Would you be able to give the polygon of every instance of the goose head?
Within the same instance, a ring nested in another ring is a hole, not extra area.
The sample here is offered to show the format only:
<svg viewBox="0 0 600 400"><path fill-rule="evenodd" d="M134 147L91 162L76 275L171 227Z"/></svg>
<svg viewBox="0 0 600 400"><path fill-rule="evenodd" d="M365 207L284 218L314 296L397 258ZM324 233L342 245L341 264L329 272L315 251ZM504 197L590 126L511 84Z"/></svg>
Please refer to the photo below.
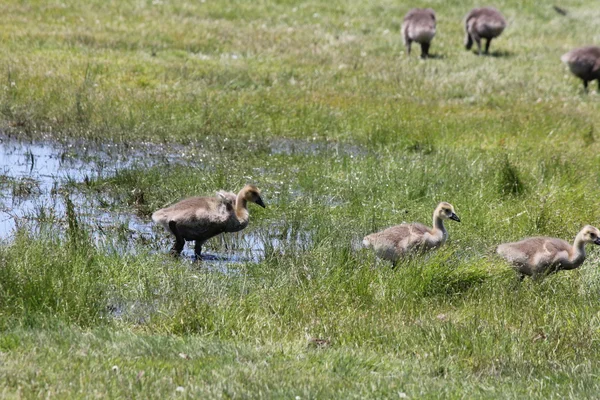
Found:
<svg viewBox="0 0 600 400"><path fill-rule="evenodd" d="M450 203L445 202L441 202L436 209L433 216L441 218L443 220L450 219L460 223L460 219L456 214L453 207Z"/></svg>
<svg viewBox="0 0 600 400"><path fill-rule="evenodd" d="M266 208L265 204L260 196L260 191L256 186L252 185L246 185L242 190L243 197L246 201L255 203L260 206L264 208Z"/></svg>
<svg viewBox="0 0 600 400"><path fill-rule="evenodd" d="M590 225L586 225L580 232L579 235L583 241L583 242L588 243L593 243L597 245L600 245L600 231L599 229L595 227Z"/></svg>

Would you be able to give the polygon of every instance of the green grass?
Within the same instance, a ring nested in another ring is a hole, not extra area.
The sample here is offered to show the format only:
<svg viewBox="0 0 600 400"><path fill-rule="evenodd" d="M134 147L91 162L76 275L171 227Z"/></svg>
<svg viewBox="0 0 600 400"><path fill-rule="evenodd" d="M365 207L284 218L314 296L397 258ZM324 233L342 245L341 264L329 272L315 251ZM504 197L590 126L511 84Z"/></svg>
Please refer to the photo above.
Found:
<svg viewBox="0 0 600 400"><path fill-rule="evenodd" d="M337 1L82 2L6 2L0 6L0 48L4 78L0 84L0 124L5 133L23 139L48 139L90 149L111 141L156 146L157 164L148 167L143 160L129 168L62 185L59 193L80 192L111 210L134 213L147 220L153 211L182 198L255 183L261 188L267 209L250 206L251 222L244 232L260 238L266 248L264 260L227 265L227 271L170 258L166 241L132 244L134 251L119 253L94 241L95 228L75 207L32 234L23 226L0 249L0 397L269 398L581 398L597 396L600 358L600 253L589 246L588 259L581 269L518 284L514 273L493 254L496 244L530 235L553 235L570 241L584 224L600 225L600 159L598 94L583 95L580 81L569 75L559 59L568 49L594 41L600 7L593 1L569 1L559 4L570 12L566 18L533 2L502 1L495 4L510 21L506 32L491 44L494 57L479 57L462 49L462 18L474 3L430 2L438 14L438 32L430 51L439 57L425 61L404 56L399 29L408 3ZM438 201L451 201L463 222L446 224L451 238L443 249L405 261L395 270L356 246L365 234L404 221L428 222ZM0 176L2 196L36 196L36 182ZM172 163L159 158L169 152L187 152L184 162ZM224 243L216 238L206 245L210 253L224 252ZM315 345L313 338L328 340L324 346ZM128 243L125 233L114 240Z"/></svg>

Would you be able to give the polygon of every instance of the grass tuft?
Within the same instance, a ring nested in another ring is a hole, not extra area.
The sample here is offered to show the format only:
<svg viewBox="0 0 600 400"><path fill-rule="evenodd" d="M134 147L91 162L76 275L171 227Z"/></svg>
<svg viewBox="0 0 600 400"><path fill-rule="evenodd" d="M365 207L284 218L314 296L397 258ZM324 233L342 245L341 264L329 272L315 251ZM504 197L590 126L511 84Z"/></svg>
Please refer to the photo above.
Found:
<svg viewBox="0 0 600 400"><path fill-rule="evenodd" d="M0 307L2 315L10 320L18 321L25 326L38 326L56 318L82 326L89 326L101 323L106 310L103 284L100 280L102 268L94 251L88 246L68 246L57 239L49 238L40 240L32 237L24 228L18 231L12 244L1 249L4 266L0 271L0 283L2 303ZM32 247L31 242L35 243Z"/></svg>
<svg viewBox="0 0 600 400"><path fill-rule="evenodd" d="M502 196L518 196L524 194L525 190L525 185L516 167L509 160L506 154L499 163L497 177L499 192Z"/></svg>

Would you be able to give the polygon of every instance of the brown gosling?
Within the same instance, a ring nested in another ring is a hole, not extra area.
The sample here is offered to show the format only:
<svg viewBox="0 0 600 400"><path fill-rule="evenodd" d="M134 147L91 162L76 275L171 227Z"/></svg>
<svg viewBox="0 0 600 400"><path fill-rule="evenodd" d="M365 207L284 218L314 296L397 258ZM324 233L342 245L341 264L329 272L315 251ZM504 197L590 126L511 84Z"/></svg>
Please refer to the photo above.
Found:
<svg viewBox="0 0 600 400"><path fill-rule="evenodd" d="M175 236L175 242L171 250L172 255L179 255L183 250L185 241L195 240L195 254L201 258L201 250L204 243L211 238L224 232L239 232L248 225L249 215L247 208L247 202L253 202L264 208L266 207L261 198L259 189L253 185L247 185L237 194L222 191L218 192L216 197L194 197L185 199L169 207L157 210L152 216L153 221L162 225Z"/></svg>
<svg viewBox="0 0 600 400"><path fill-rule="evenodd" d="M373 248L377 256L383 259L391 261L394 267L401 258L409 253L429 250L442 246L446 241L448 237L443 221L449 219L460 222L460 218L455 214L453 206L446 202L441 202L434 211L433 216L433 228L431 228L419 223L404 223L367 236L363 240L363 245L367 248Z"/></svg>
<svg viewBox="0 0 600 400"><path fill-rule="evenodd" d="M518 242L501 244L497 249L497 253L511 264L520 275L520 280L524 279L525 275L533 277L550 274L563 270L569 270L578 268L584 261L586 256L584 247L586 243L592 243L600 245L600 231L595 227L587 225L576 235L573 246L561 239L546 237L533 237L524 239Z"/></svg>
<svg viewBox="0 0 600 400"><path fill-rule="evenodd" d="M427 58L429 55L430 44L436 33L436 18L434 10L430 8L425 9L413 8L405 15L401 29L408 56L411 52L411 45L413 41L419 43L421 46L421 58Z"/></svg>
<svg viewBox="0 0 600 400"><path fill-rule="evenodd" d="M565 63L573 74L583 80L584 89L587 93L589 81L598 80L598 88L600 91L600 47L596 46L584 46L586 47L577 48L568 52L561 57L561 61Z"/></svg>
<svg viewBox="0 0 600 400"><path fill-rule="evenodd" d="M467 50L471 49L474 41L477 44L478 54L481 55L481 38L486 39L485 50L485 54L488 54L491 41L502 33L506 26L506 21L503 15L496 9L492 7L473 8L467 15L465 19L465 29L466 33L465 42L465 46Z"/></svg>

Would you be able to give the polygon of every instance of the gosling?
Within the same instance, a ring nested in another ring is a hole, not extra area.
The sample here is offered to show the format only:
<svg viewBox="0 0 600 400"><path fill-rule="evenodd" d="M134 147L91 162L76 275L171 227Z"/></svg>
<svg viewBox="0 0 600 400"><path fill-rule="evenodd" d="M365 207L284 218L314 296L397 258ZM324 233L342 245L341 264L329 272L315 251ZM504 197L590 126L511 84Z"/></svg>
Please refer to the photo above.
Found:
<svg viewBox="0 0 600 400"><path fill-rule="evenodd" d="M466 50L471 50L474 41L477 44L478 54L481 55L481 38L486 39L485 50L485 55L489 54L489 49L492 39L497 37L502 33L506 26L506 21L503 15L496 9L491 7L473 8L467 15L465 19L465 32L466 30L465 44Z"/></svg>
<svg viewBox="0 0 600 400"><path fill-rule="evenodd" d="M425 9L413 8L405 15L402 26L402 33L408 56L411 52L411 45L413 41L419 43L421 46L421 58L427 58L429 55L430 44L436 33L436 18L434 10L430 8Z"/></svg>
<svg viewBox="0 0 600 400"><path fill-rule="evenodd" d="M383 259L391 261L394 267L402 257L412 252L425 251L437 248L443 245L446 241L448 237L443 221L449 219L460 222L460 218L455 214L453 206L446 202L441 202L434 211L433 216L433 229L419 223L403 224L391 227L379 232L366 236L363 240L363 245L367 248L373 248L377 256Z"/></svg>
<svg viewBox="0 0 600 400"><path fill-rule="evenodd" d="M572 50L562 56L560 60L566 64L574 75L583 80L584 89L587 93L589 81L598 80L598 88L600 91L600 47L596 46L587 46Z"/></svg>
<svg viewBox="0 0 600 400"><path fill-rule="evenodd" d="M254 202L265 209L265 204L261 198L259 189L253 185L247 185L237 194L222 191L218 192L216 197L194 197L183 200L169 207L157 210L152 216L153 221L162 225L175 236L175 242L171 250L171 254L178 255L183 251L185 241L195 240L195 255L200 258L203 244L211 238L225 232L239 232L248 225L249 215L247 208L247 202Z"/></svg>
<svg viewBox="0 0 600 400"><path fill-rule="evenodd" d="M587 225L576 236L573 246L561 239L546 237L533 237L524 239L518 242L501 244L497 249L497 253L511 264L520 275L520 280L523 280L526 275L533 277L550 274L563 270L569 270L578 268L584 261L586 256L584 247L586 243L592 243L600 245L600 231L595 227Z"/></svg>

